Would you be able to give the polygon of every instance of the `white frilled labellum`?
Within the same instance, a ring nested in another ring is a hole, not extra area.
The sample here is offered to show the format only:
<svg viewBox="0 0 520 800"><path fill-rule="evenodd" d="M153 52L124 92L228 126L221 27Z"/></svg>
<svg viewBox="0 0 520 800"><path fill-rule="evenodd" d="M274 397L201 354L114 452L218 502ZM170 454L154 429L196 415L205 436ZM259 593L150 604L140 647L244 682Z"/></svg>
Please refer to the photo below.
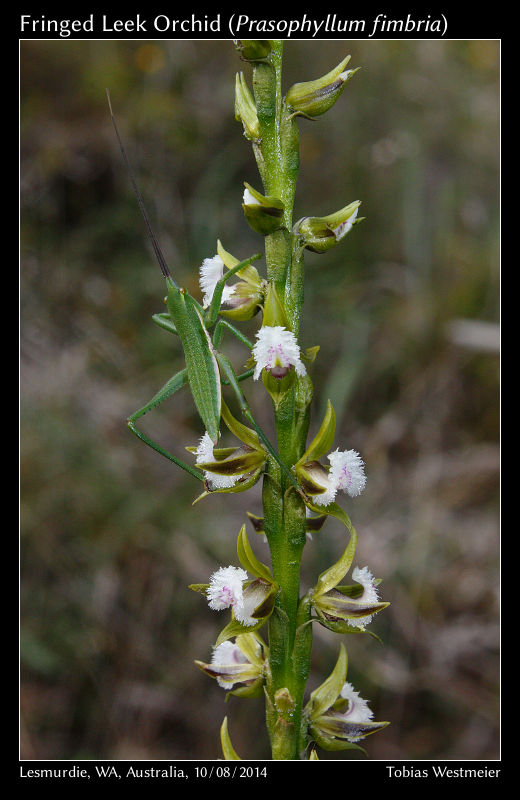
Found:
<svg viewBox="0 0 520 800"><path fill-rule="evenodd" d="M209 607L215 610L223 610L231 607L237 620L246 626L253 626L259 621L251 616L265 598L265 591L257 591L245 592L243 585L248 578L247 572L240 568L229 566L220 568L211 576L209 587L206 593L208 600Z"/></svg>
<svg viewBox="0 0 520 800"><path fill-rule="evenodd" d="M199 283L203 294L203 307L208 308L211 302L217 282L223 277L225 266L219 255L213 257L204 259L200 269ZM230 304L230 300L234 293L234 286L225 285L223 290L222 299L222 303Z"/></svg>
<svg viewBox="0 0 520 800"><path fill-rule="evenodd" d="M204 471L204 477L208 484L209 488L213 490L230 488L234 486L239 476L227 475L223 475L207 471ZM215 461L213 451L213 443L208 433L205 432L199 443L196 452L196 464L202 464Z"/></svg>
<svg viewBox="0 0 520 800"><path fill-rule="evenodd" d="M339 490L346 492L350 497L357 497L363 490L366 483L366 477L364 471L364 463L359 454L355 450L341 451L337 450L327 455L331 466L329 472L318 470L312 474L316 481L325 487L325 492L314 496L313 500L316 505L326 506L333 502Z"/></svg>
<svg viewBox="0 0 520 800"><path fill-rule="evenodd" d="M275 378L280 379L286 376L290 369L294 367L296 374L302 376L306 375L306 370L300 358L300 349L293 333L282 326L263 326L257 333L257 339L252 352L255 362L254 380L258 380L264 368Z"/></svg>

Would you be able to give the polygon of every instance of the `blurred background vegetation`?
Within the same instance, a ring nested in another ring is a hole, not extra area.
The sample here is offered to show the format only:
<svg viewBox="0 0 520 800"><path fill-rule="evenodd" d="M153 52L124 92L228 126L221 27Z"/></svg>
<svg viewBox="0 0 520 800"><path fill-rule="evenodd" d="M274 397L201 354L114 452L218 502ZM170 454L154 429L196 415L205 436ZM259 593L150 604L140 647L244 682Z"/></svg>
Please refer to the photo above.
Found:
<svg viewBox="0 0 520 800"><path fill-rule="evenodd" d="M242 259L262 246L244 221L240 206L244 179L261 189L252 153L233 112L235 71L250 72L229 41L22 41L21 46L21 359L22 427L21 490L21 679L22 759L220 758L218 730L227 713L231 737L242 758L269 758L262 699L224 701L225 692L192 665L195 658L206 660L227 616L214 614L186 585L204 581L221 564L236 563L235 542L247 510L260 514L260 484L245 494L213 496L191 508L200 485L132 437L123 422L183 365L178 343L150 321L162 307L163 287L114 137L104 94L109 86L116 115L159 238L175 278L198 296L198 266L216 251L216 239ZM351 67L362 67L333 109L317 122L301 121L301 168L294 217L327 214L358 198L365 220L328 255L308 254L302 346L322 345L314 370L316 397L312 432L329 396L338 412L337 446L358 449L366 461L368 484L362 497L342 500L360 534L356 561L384 579L380 594L392 605L371 624L385 645L363 636L344 637L350 657L349 678L389 727L365 743L372 759L481 759L498 757L499 585L498 551L499 45L496 41L371 41L288 41L285 48L285 86L322 75L351 52ZM186 392L145 418L147 432L177 452L196 442L203 431ZM343 551L345 533L332 518L305 548L303 589ZM310 691L328 675L337 657L338 637L316 625ZM249 397L267 429L271 417L260 385ZM244 349L230 341L227 349L237 367L243 363ZM259 557L268 558L265 543L248 528ZM355 754L320 754L320 758L357 758ZM258 318L244 328L253 335Z"/></svg>

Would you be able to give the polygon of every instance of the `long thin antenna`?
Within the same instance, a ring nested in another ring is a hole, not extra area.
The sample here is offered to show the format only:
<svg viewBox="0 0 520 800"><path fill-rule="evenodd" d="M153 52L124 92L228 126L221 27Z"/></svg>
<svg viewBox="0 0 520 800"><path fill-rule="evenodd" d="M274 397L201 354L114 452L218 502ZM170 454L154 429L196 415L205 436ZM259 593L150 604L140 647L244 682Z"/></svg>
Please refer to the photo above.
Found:
<svg viewBox="0 0 520 800"><path fill-rule="evenodd" d="M131 182L135 194L148 231L149 237L162 273L164 277L172 283L175 287L177 286L170 273L164 257L154 233L148 216L145 207L141 193L139 189L130 163L121 139L113 112L108 87L106 91L108 103L112 120L116 135Z"/></svg>

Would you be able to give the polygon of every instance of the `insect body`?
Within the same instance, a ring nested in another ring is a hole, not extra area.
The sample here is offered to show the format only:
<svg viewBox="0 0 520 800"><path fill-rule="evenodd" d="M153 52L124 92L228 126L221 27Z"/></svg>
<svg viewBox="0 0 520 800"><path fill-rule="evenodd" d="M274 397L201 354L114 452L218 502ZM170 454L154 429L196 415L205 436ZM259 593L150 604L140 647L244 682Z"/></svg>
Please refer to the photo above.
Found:
<svg viewBox="0 0 520 800"><path fill-rule="evenodd" d="M145 222L154 252L167 286L166 306L169 312L154 315L153 319L156 324L179 337L183 348L186 364L185 368L171 377L148 403L129 417L127 423L130 430L147 445L198 479L204 482L203 471L184 462L151 439L135 425L139 419L188 383L196 408L213 443L217 444L222 410L222 384L228 384L237 398L241 411L251 424L268 451L280 466L293 486L300 492L300 488L293 474L281 460L278 454L256 422L239 383L254 374L252 368L237 376L228 358L217 349L226 330L238 338L251 351L253 343L229 322L219 317L223 290L227 281L261 256L256 254L232 267L217 283L209 306L206 310L184 289L179 287L172 277L152 228L128 158L120 137L107 89L107 97L115 132L143 218ZM214 327L213 336L209 336L209 329Z"/></svg>

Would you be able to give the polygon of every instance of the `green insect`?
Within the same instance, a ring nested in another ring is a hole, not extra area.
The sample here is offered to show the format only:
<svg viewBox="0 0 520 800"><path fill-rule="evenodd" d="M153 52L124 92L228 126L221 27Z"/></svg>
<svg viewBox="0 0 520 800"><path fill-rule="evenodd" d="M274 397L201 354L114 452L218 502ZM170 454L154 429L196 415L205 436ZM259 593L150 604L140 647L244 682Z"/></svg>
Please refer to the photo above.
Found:
<svg viewBox="0 0 520 800"><path fill-rule="evenodd" d="M228 321L220 318L219 314L224 287L227 281L262 255L257 254L232 267L217 283L209 307L205 310L186 290L178 286L172 277L152 228L140 191L118 130L107 88L107 97L114 129L139 207L145 222L152 246L167 287L166 305L168 312L153 315L153 321L162 328L179 337L184 352L186 367L169 379L150 401L127 419L128 428L143 442L169 460L204 483L203 471L189 465L151 439L136 426L137 421L188 383L196 408L214 445L218 442L220 421L223 411L222 384L230 386L238 402L241 411L252 426L270 454L280 466L293 486L301 493L301 489L294 475L284 463L255 420L239 383L251 376L255 370L250 369L240 375L236 374L228 358L218 350L225 330L234 335L251 351L253 343ZM212 337L208 332L214 327Z"/></svg>

